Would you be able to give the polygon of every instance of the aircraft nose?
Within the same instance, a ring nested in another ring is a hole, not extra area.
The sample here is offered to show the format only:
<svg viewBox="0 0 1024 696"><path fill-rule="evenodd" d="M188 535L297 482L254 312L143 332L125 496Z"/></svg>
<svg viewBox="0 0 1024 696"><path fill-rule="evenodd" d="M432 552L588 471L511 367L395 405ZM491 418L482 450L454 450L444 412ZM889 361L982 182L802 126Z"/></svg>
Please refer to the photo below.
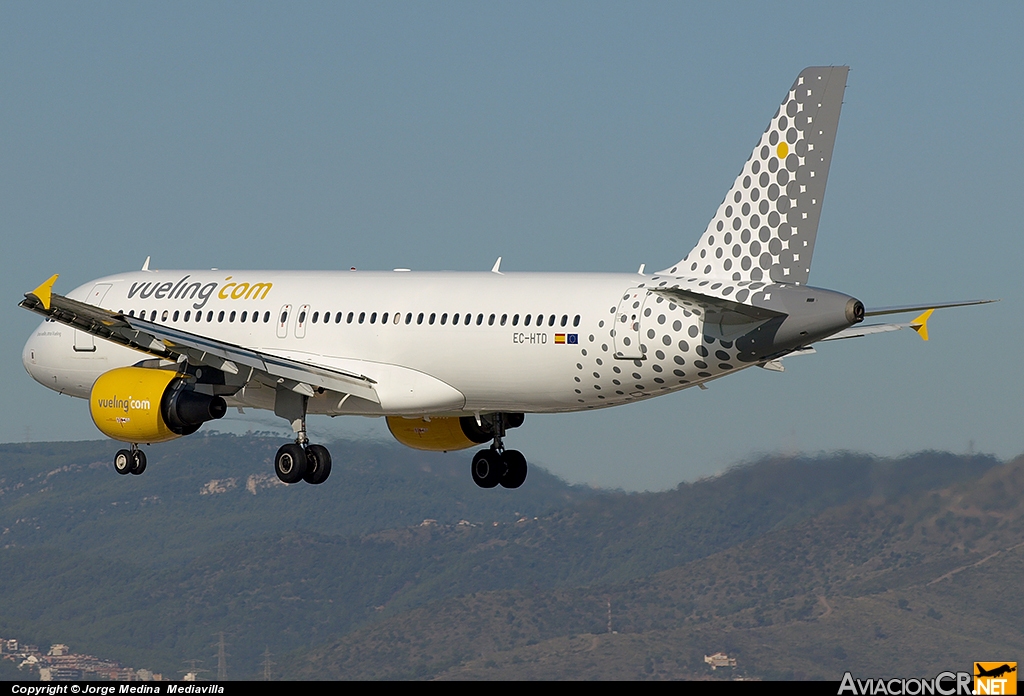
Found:
<svg viewBox="0 0 1024 696"><path fill-rule="evenodd" d="M55 341L60 341L60 334L50 328L59 325L44 320L33 332L25 343L22 353L22 363L29 375L38 382L50 388L54 388L55 382L54 359Z"/></svg>
<svg viewBox="0 0 1024 696"><path fill-rule="evenodd" d="M42 326L32 333L24 345L22 353L22 362L24 367L30 376L39 381L39 377L37 375L39 358L39 340L38 335L42 328Z"/></svg>

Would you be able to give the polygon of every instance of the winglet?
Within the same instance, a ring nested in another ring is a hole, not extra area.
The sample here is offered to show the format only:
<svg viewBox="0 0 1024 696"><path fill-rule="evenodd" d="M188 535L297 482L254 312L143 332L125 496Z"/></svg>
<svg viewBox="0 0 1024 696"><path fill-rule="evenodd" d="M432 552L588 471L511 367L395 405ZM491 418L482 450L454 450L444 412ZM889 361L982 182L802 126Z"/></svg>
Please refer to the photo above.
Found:
<svg viewBox="0 0 1024 696"><path fill-rule="evenodd" d="M502 256L499 256L493 266L491 270L492 273L501 274L500 269L500 265L502 260Z"/></svg>
<svg viewBox="0 0 1024 696"><path fill-rule="evenodd" d="M42 304L44 308L48 311L50 307L52 288L59 274L55 274L39 286L34 290L27 294L36 297Z"/></svg>
<svg viewBox="0 0 1024 696"><path fill-rule="evenodd" d="M934 310L935 309L929 309L910 322L910 327L918 333L924 341L928 341L928 337L927 322Z"/></svg>

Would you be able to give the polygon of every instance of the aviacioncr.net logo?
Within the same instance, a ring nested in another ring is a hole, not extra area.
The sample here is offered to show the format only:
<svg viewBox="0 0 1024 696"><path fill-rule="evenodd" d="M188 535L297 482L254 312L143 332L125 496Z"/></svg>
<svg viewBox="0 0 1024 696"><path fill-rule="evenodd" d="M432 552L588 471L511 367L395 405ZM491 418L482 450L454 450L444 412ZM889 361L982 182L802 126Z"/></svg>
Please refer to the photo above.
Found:
<svg viewBox="0 0 1024 696"><path fill-rule="evenodd" d="M875 696L879 695L904 696L969 696L973 693L971 672L951 672L942 672L932 679L910 678L879 678L855 679L850 672L845 672L837 695L850 694L856 696Z"/></svg>

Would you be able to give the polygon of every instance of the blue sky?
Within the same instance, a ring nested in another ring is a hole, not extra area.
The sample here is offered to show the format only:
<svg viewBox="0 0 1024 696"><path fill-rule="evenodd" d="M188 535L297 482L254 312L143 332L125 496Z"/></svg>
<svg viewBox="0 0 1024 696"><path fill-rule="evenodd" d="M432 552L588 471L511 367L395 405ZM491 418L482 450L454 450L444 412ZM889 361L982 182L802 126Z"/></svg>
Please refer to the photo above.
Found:
<svg viewBox="0 0 1024 696"><path fill-rule="evenodd" d="M97 276L138 268L148 254L156 267L341 268L487 270L501 254L503 270L622 271L670 266L694 245L796 75L807 64L849 64L851 69L810 279L811 284L851 293L870 306L991 297L1001 304L937 312L926 344L908 331L823 345L817 355L789 359L784 375L753 369L697 390L598 413L531 417L508 443L569 481L654 490L719 471L756 453L852 449L887 455L927 448L985 451L1008 457L1024 452L1020 259L1024 258L1021 211L1024 93L1024 6L1019 3L704 3L692 8L680 3L0 3L0 229L5 330L0 338L0 441L96 438L85 403L56 395L31 381L20 364L20 350L37 319L15 306L23 293L57 271L64 292ZM312 419L314 434L387 437L380 420ZM265 413L224 423L237 431L278 427Z"/></svg>

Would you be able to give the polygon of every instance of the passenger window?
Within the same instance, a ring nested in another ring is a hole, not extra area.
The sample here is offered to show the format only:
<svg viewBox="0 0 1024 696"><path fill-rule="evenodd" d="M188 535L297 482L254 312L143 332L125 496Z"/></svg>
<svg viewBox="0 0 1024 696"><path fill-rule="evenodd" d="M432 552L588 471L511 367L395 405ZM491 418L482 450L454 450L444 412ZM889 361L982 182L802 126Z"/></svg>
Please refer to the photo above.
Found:
<svg viewBox="0 0 1024 696"><path fill-rule="evenodd" d="M301 325L305 323L306 317L306 312L302 311L299 316L298 319L298 323Z"/></svg>
<svg viewBox="0 0 1024 696"><path fill-rule="evenodd" d="M373 312L371 315L370 322L371 324L375 324L377 316L377 312Z"/></svg>
<svg viewBox="0 0 1024 696"><path fill-rule="evenodd" d="M507 314L503 314L501 318L500 323L501 326L505 326L507 319Z"/></svg>
<svg viewBox="0 0 1024 696"><path fill-rule="evenodd" d="M263 318L264 323L269 323L270 317L270 313L271 312L267 311L264 314L264 320Z"/></svg>
<svg viewBox="0 0 1024 696"><path fill-rule="evenodd" d="M349 312L346 319L347 323L351 324L353 322L354 314L353 312Z"/></svg>
<svg viewBox="0 0 1024 696"><path fill-rule="evenodd" d="M566 326L568 321L568 317L567 315L563 315L560 322L560 326L564 327Z"/></svg>
<svg viewBox="0 0 1024 696"><path fill-rule="evenodd" d="M531 320L531 315L527 314L524 319L524 326L530 326Z"/></svg>
<svg viewBox="0 0 1024 696"><path fill-rule="evenodd" d="M429 317L428 323L429 325L433 325L435 321L436 315L435 313L431 313Z"/></svg>
<svg viewBox="0 0 1024 696"><path fill-rule="evenodd" d="M335 316L335 323L339 324L342 323L343 313L341 312L337 312Z"/></svg>
<svg viewBox="0 0 1024 696"><path fill-rule="evenodd" d="M279 323L282 325L285 325L287 321L288 315L289 314L285 311L286 312L282 312Z"/></svg>
<svg viewBox="0 0 1024 696"><path fill-rule="evenodd" d="M386 312L382 314L381 321L382 324L387 324L389 314L390 313Z"/></svg>
<svg viewBox="0 0 1024 696"><path fill-rule="evenodd" d="M236 311L231 311L230 315L229 316L229 322L233 323L235 319L236 315Z"/></svg>
<svg viewBox="0 0 1024 696"><path fill-rule="evenodd" d="M455 313L453 316L452 321L452 325L458 325L460 317L460 313Z"/></svg>
<svg viewBox="0 0 1024 696"><path fill-rule="evenodd" d="M150 320L154 322L157 320L157 314L158 314L157 310L153 310L151 314L151 318Z"/></svg>
<svg viewBox="0 0 1024 696"><path fill-rule="evenodd" d="M412 319L412 315L411 313L407 313L405 319L405 324L407 325L411 324Z"/></svg>
<svg viewBox="0 0 1024 696"><path fill-rule="evenodd" d="M135 317L134 310L130 310L129 312L129 316L131 317Z"/></svg>
<svg viewBox="0 0 1024 696"><path fill-rule="evenodd" d="M519 321L519 314L515 314L513 317L512 322L512 326L517 326Z"/></svg>
<svg viewBox="0 0 1024 696"><path fill-rule="evenodd" d="M361 312L358 318L358 322L359 324L363 324L365 320L366 315L365 312Z"/></svg>
<svg viewBox="0 0 1024 696"><path fill-rule="evenodd" d="M247 311L243 311L239 319L240 323L244 323L247 319L248 317L248 313Z"/></svg>
<svg viewBox="0 0 1024 696"><path fill-rule="evenodd" d="M482 325L483 321L483 314L478 314L477 317L476 323L478 326Z"/></svg>
<svg viewBox="0 0 1024 696"><path fill-rule="evenodd" d="M191 319L191 311L189 310L185 313L184 317L184 321L187 322Z"/></svg>
<svg viewBox="0 0 1024 696"><path fill-rule="evenodd" d="M492 327L494 323L496 318L494 314L490 314L488 318L488 325Z"/></svg>
<svg viewBox="0 0 1024 696"><path fill-rule="evenodd" d="M417 324L419 325L423 323L424 315L423 313L419 313L417 317Z"/></svg>
<svg viewBox="0 0 1024 696"><path fill-rule="evenodd" d="M225 313L223 310L218 313L218 323L222 323L224 319Z"/></svg>
<svg viewBox="0 0 1024 696"><path fill-rule="evenodd" d="M318 312L314 312L312 319L312 323L317 323L319 319L319 312L317 311Z"/></svg>
<svg viewBox="0 0 1024 696"><path fill-rule="evenodd" d="M175 310L172 318L174 322L177 322L179 318L179 310Z"/></svg>
<svg viewBox="0 0 1024 696"><path fill-rule="evenodd" d="M464 325L470 325L472 318L472 317L471 313L466 313L465 316L464 321Z"/></svg>
<svg viewBox="0 0 1024 696"><path fill-rule="evenodd" d="M440 319L440 323L441 325L445 325L447 321L448 315L447 313L443 313Z"/></svg>
<svg viewBox="0 0 1024 696"><path fill-rule="evenodd" d="M578 327L580 322L580 315L575 315L574 319L573 320L573 325L574 327Z"/></svg>

